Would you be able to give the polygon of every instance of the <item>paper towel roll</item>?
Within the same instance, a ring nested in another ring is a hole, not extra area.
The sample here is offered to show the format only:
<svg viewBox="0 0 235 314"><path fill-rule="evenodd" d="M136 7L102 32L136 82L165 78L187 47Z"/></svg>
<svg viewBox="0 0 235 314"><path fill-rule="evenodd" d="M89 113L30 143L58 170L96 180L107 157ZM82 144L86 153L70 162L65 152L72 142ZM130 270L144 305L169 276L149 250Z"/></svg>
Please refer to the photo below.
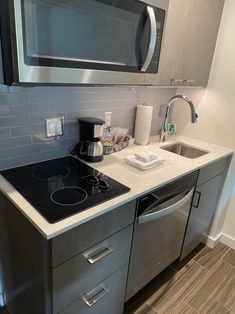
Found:
<svg viewBox="0 0 235 314"><path fill-rule="evenodd" d="M135 144L144 145L150 144L149 143L152 119L153 107L145 104L142 105L138 105L137 108L135 126L134 139L135 137Z"/></svg>

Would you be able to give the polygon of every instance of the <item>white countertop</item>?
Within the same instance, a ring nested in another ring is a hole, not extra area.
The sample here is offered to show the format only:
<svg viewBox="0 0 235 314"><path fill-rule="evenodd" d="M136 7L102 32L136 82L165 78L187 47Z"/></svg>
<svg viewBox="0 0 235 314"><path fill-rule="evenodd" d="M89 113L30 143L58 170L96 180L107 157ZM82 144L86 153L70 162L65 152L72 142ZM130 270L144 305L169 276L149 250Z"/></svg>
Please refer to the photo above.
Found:
<svg viewBox="0 0 235 314"><path fill-rule="evenodd" d="M170 137L172 140L162 143L158 142L158 137L153 137L150 144L146 146L133 145L117 153L105 156L103 161L98 163L89 164L94 168L100 171L123 184L129 187L132 191L98 205L53 224L48 223L36 210L32 205L28 202L0 175L0 189L33 224L46 239L50 239L83 223L88 221L93 218L105 213L120 205L138 197L153 189L161 186L175 179L229 155L234 152L230 149L218 146L208 143L185 137L178 136ZM143 171L125 163L124 158L134 152L140 151L144 149L152 151L161 156L166 158L163 164L148 170ZM209 153L195 159L189 159L158 148L176 141L175 140L209 151Z"/></svg>

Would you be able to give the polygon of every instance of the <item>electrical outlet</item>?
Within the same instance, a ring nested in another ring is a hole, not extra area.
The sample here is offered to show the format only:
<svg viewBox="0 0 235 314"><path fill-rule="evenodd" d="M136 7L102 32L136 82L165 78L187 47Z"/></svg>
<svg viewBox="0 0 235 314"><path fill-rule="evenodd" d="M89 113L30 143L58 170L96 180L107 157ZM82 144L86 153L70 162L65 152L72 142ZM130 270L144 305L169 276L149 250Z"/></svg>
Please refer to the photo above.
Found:
<svg viewBox="0 0 235 314"><path fill-rule="evenodd" d="M107 128L111 126L112 114L112 112L105 112L105 120L104 118L105 122L105 128Z"/></svg>
<svg viewBox="0 0 235 314"><path fill-rule="evenodd" d="M62 116L63 117L47 118L45 119L46 127L46 137L50 137L61 136L64 134L64 117Z"/></svg>
<svg viewBox="0 0 235 314"><path fill-rule="evenodd" d="M159 117L164 117L166 112L166 104L162 104L164 105L160 105L159 113Z"/></svg>

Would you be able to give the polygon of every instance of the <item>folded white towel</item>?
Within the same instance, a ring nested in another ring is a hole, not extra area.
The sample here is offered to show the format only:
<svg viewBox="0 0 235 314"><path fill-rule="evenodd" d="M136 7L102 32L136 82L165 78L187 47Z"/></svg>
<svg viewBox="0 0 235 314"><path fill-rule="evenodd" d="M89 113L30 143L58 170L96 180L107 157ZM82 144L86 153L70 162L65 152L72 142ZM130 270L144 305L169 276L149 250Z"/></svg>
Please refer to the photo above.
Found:
<svg viewBox="0 0 235 314"><path fill-rule="evenodd" d="M150 151L146 150L137 152L134 154L137 159L141 161L146 163L154 160L156 160L160 157L158 155Z"/></svg>
<svg viewBox="0 0 235 314"><path fill-rule="evenodd" d="M162 164L165 159L165 158L158 156L158 159L150 161L151 162L143 162L137 159L135 155L133 154L126 157L125 156L125 161L130 164L136 167L141 170L147 170L151 168Z"/></svg>

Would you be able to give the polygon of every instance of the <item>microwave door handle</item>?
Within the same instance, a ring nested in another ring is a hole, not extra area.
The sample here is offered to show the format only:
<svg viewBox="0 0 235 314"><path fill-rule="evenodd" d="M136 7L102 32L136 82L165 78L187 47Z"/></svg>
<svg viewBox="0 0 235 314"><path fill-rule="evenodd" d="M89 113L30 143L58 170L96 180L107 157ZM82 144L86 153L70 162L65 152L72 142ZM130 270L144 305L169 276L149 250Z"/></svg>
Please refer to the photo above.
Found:
<svg viewBox="0 0 235 314"><path fill-rule="evenodd" d="M144 62L141 68L141 72L146 72L147 69L151 61L153 56L157 38L157 30L156 32L157 27L155 15L153 7L147 6L146 13L147 11L147 15L150 21L150 38L148 46L148 51Z"/></svg>
<svg viewBox="0 0 235 314"><path fill-rule="evenodd" d="M183 197L175 203L167 207L162 209L148 214L142 215L137 218L137 223L140 224L152 221L160 218L171 213L172 213L177 210L190 200L190 197L191 199L194 192L194 188L193 188L185 195L184 193L184 197Z"/></svg>

